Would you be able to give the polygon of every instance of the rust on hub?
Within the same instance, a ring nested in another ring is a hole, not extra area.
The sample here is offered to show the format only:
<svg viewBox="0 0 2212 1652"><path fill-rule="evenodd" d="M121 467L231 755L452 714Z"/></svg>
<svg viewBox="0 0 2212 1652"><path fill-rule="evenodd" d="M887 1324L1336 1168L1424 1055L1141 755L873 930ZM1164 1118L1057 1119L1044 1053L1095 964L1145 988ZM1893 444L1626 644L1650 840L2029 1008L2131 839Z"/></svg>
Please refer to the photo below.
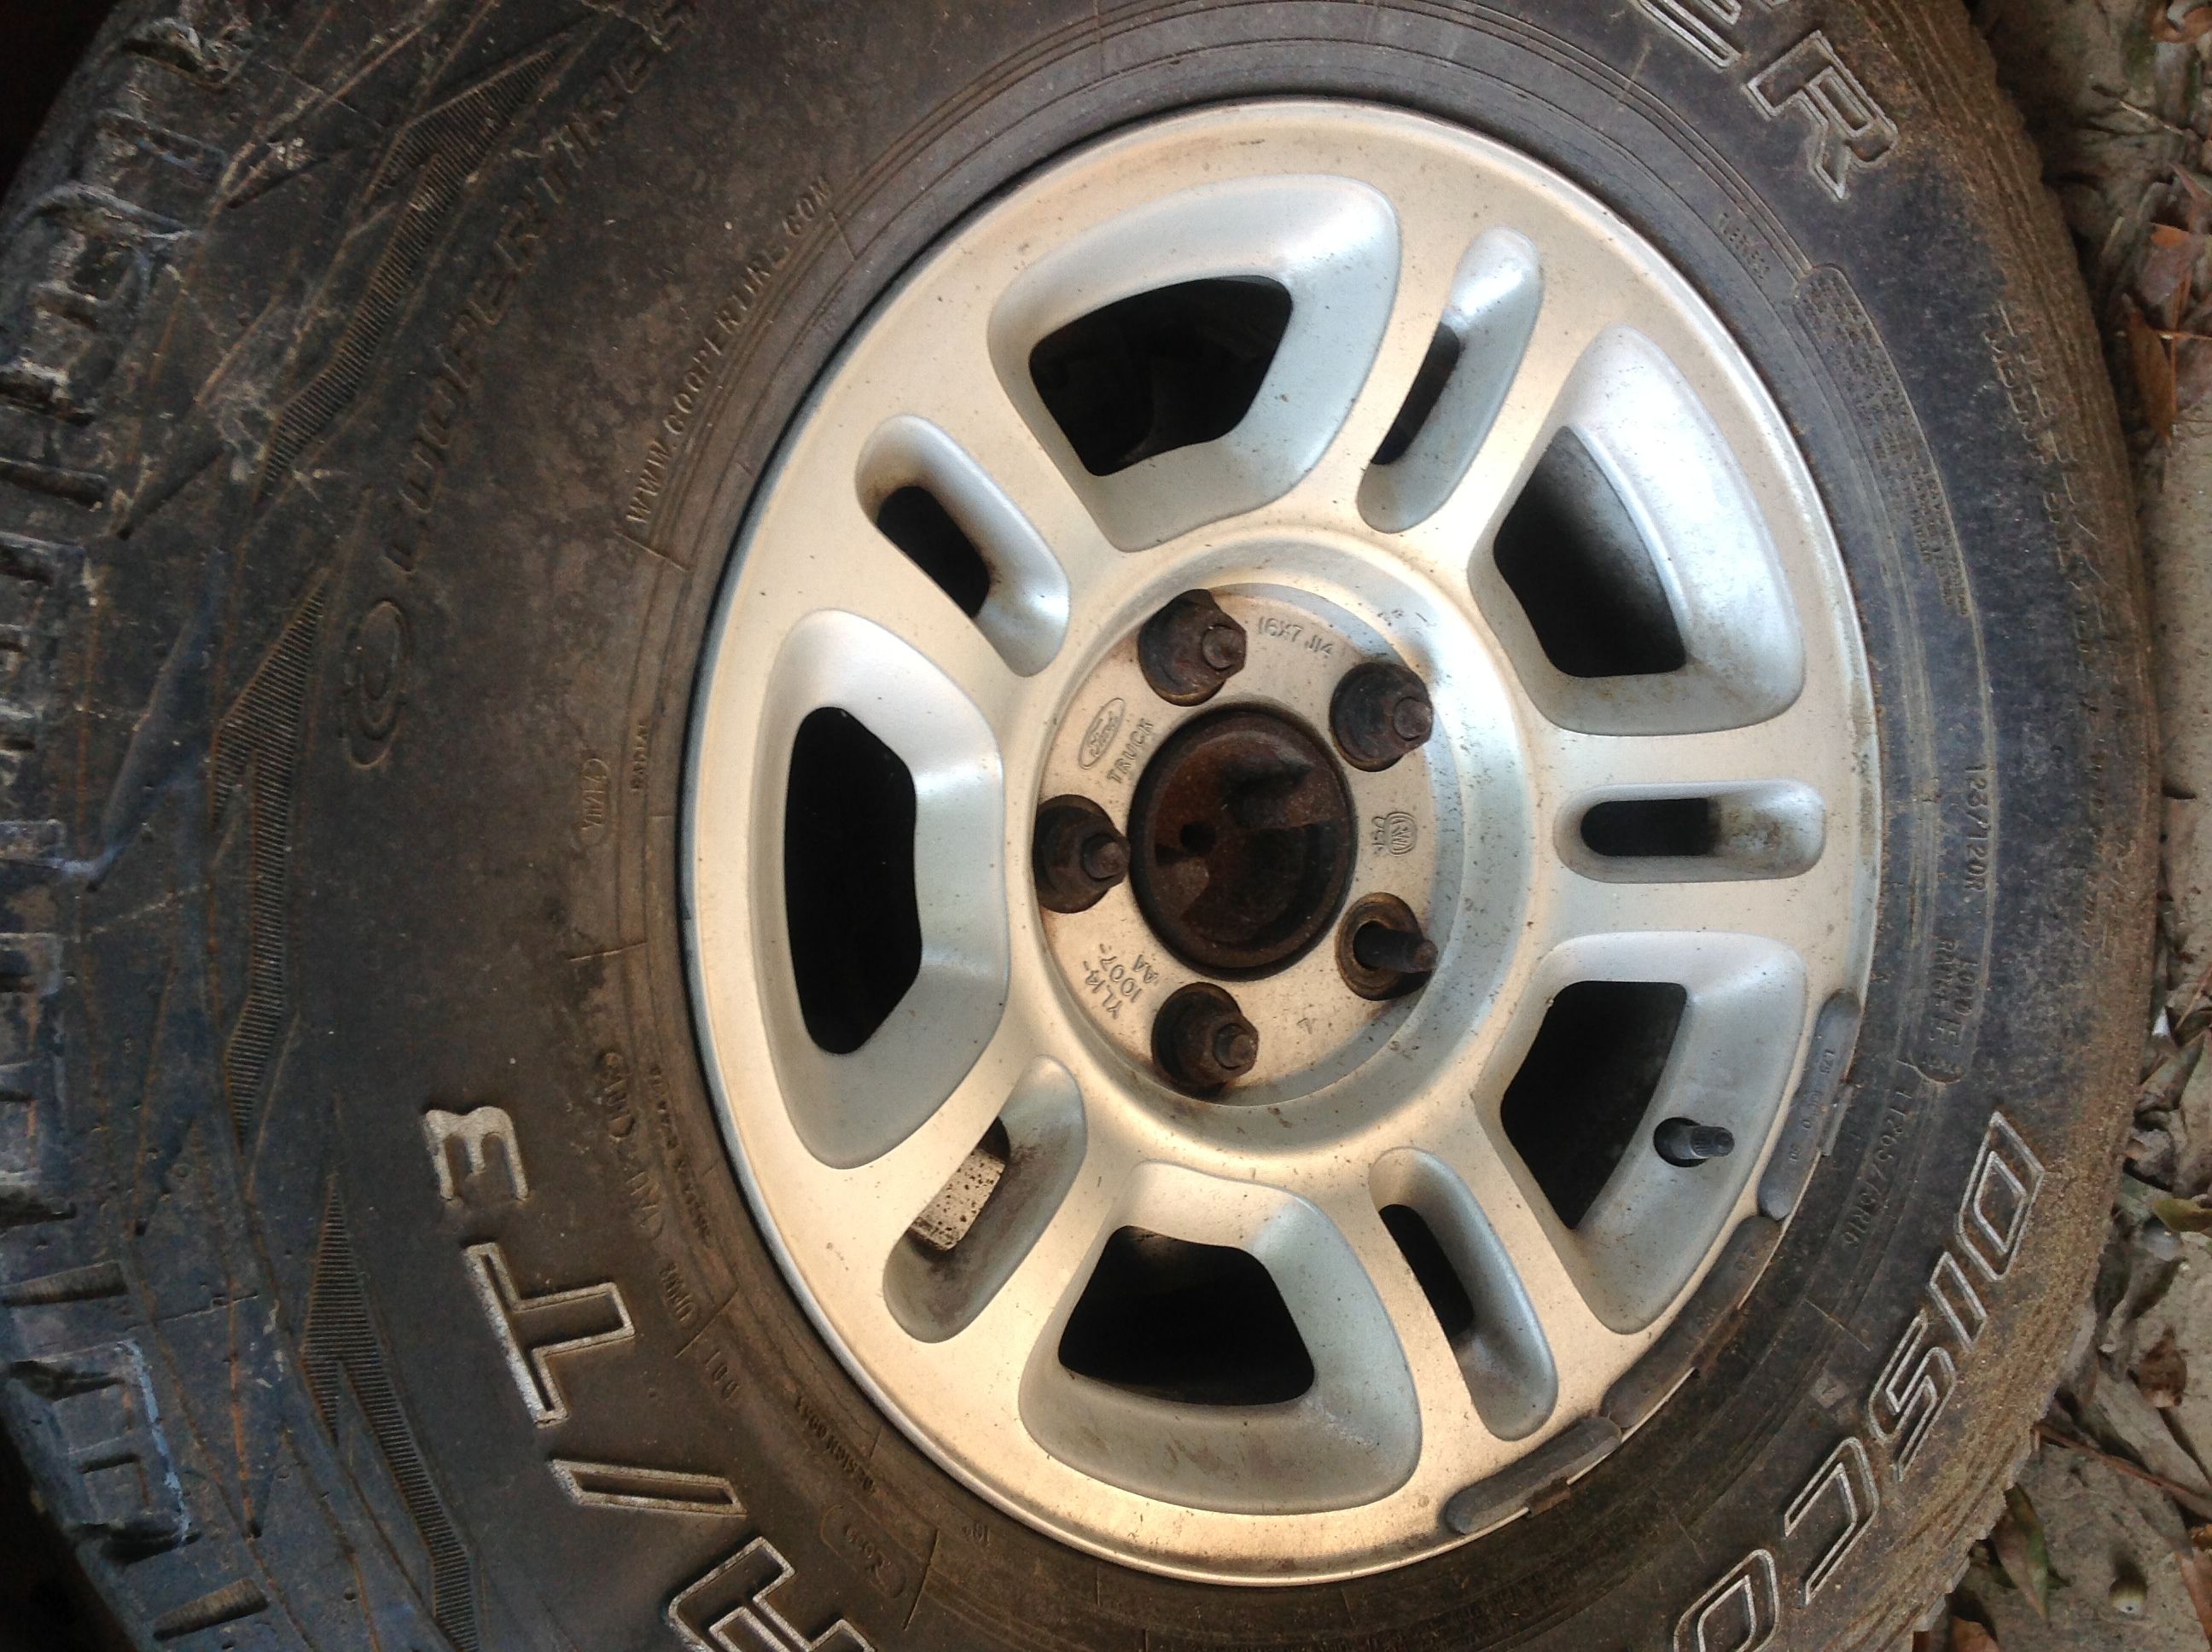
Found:
<svg viewBox="0 0 2212 1652"><path fill-rule="evenodd" d="M1322 739L1295 718L1273 711L1234 707L1201 716L1176 731L1155 753L1139 781L1130 817L1131 873L1139 905L1154 933L1183 960L1210 974L1235 977L1264 975L1296 959L1328 928L1345 898L1358 846L1352 801L1341 771Z"/></svg>

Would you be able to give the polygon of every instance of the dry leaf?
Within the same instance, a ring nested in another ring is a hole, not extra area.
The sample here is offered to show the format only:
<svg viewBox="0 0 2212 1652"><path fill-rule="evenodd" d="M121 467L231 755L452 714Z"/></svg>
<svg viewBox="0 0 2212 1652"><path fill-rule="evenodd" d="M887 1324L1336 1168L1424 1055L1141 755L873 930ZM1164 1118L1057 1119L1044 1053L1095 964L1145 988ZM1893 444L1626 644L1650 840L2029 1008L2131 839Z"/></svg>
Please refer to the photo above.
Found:
<svg viewBox="0 0 2212 1652"><path fill-rule="evenodd" d="M2212 1007L2212 965L2192 980L2179 984L2169 997L2166 1009L2176 1042L2185 1044L2203 1030L2202 1023L2194 1024L2200 1012Z"/></svg>
<svg viewBox="0 0 2212 1652"><path fill-rule="evenodd" d="M2017 1485L2005 1493L2006 1512L1990 1534L1990 1543L2002 1570L2039 1617L2047 1620L2051 1570L2046 1538L2029 1495Z"/></svg>
<svg viewBox="0 0 2212 1652"><path fill-rule="evenodd" d="M2176 1560L2185 1586L2207 1639L2208 1646L2212 1646L2212 1560L2193 1547L2176 1552Z"/></svg>
<svg viewBox="0 0 2212 1652"><path fill-rule="evenodd" d="M2002 1652L2002 1648L1991 1631L1970 1619L1954 1619L1951 1628L1952 1652Z"/></svg>
<svg viewBox="0 0 2212 1652"><path fill-rule="evenodd" d="M2124 1151L2127 1162L2142 1179L2158 1183L2171 1183L2179 1165L2177 1143L2170 1132L2160 1129L2139 1129L2133 1133Z"/></svg>
<svg viewBox="0 0 2212 1652"><path fill-rule="evenodd" d="M2203 238L2169 225L2156 223L2150 226L2149 239L2135 284L2136 293L2148 316L2163 329L2179 327L2190 306L2195 267L2203 246Z"/></svg>
<svg viewBox="0 0 2212 1652"><path fill-rule="evenodd" d="M2193 1195L2212 1183L2212 1065L2200 1060L2184 1086L2175 1105L2185 1143L2179 1164L2177 1191Z"/></svg>
<svg viewBox="0 0 2212 1652"><path fill-rule="evenodd" d="M2138 1387L2153 1406L2164 1409L2177 1407L2186 1391L2188 1375L2185 1359L2171 1327L2137 1362L2134 1374Z"/></svg>
<svg viewBox="0 0 2212 1652"><path fill-rule="evenodd" d="M2212 1209L2208 1209L2199 1200L2164 1197L2151 1201L2151 1212L2161 1224L2175 1233L2197 1233L2212 1232Z"/></svg>
<svg viewBox="0 0 2212 1652"><path fill-rule="evenodd" d="M2203 1044L2200 1039L2166 1055L2141 1084L2136 1105L2138 1112L2172 1108L2178 1102L2183 1090L2202 1058Z"/></svg>
<svg viewBox="0 0 2212 1652"><path fill-rule="evenodd" d="M2129 349L2145 421L2154 440L2162 445L2169 440L2178 415L2178 394L2171 346L2145 319L2139 308L2130 303L2124 312Z"/></svg>
<svg viewBox="0 0 2212 1652"><path fill-rule="evenodd" d="M2212 191L2189 169L2178 166L2173 168L2173 176L2187 197L2185 215L2187 228L2200 234L2212 229Z"/></svg>
<svg viewBox="0 0 2212 1652"><path fill-rule="evenodd" d="M2152 39L2162 44L2176 45L2191 43L2212 33L2212 7L2200 9L2187 14L2178 23L2168 17L2169 0L2152 0L2148 19L2148 27Z"/></svg>
<svg viewBox="0 0 2212 1652"><path fill-rule="evenodd" d="M2200 337L2184 338L2177 343L2176 403L2178 415L2188 412L2212 398L2212 343Z"/></svg>

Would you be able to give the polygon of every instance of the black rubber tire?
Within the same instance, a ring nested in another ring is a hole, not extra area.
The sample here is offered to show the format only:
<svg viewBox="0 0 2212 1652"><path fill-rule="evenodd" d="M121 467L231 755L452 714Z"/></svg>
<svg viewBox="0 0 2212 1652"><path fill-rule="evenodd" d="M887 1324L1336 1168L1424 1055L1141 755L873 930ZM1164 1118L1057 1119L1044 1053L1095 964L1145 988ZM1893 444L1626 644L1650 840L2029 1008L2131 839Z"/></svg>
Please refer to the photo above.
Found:
<svg viewBox="0 0 2212 1652"><path fill-rule="evenodd" d="M0 1413L52 1517L136 1644L194 1648L1361 1649L1870 1647L1887 1644L1946 1586L2027 1442L2100 1236L2148 980L2151 732L2129 500L2108 390L2063 237L1961 7L1933 0L1734 0L884 3L881 0L125 0L9 196L0 275ZM889 280L975 203L1067 148L1149 114L1274 92L1376 99L1493 132L1583 181L1666 250L1738 332L1792 422L1838 526L1875 676L1887 805L1878 955L1830 1149L1749 1299L1720 1297L1682 1393L1583 1481L1481 1542L1410 1568L1326 1588L1209 1589L1115 1568L1055 1545L959 1489L876 1412L809 1329L749 1222L702 1091L679 951L672 849L693 659L748 491L814 375ZM562 1361L536 1423L471 1282L468 1247L492 1245L523 1292L612 1286L631 1333ZM556 1461L720 1476L743 1506L688 1513L578 1502ZM523 1200L500 1156L441 1199L425 1114L502 1108L528 1163Z"/></svg>

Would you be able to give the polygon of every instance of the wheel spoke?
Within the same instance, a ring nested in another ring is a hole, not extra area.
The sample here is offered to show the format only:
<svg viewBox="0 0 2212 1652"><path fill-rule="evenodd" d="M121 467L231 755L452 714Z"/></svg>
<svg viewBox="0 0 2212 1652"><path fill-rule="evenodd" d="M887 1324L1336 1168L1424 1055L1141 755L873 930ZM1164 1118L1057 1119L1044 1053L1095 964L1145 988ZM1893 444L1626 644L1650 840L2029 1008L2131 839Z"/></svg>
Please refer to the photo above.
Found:
<svg viewBox="0 0 2212 1652"><path fill-rule="evenodd" d="M1818 708L1802 705L1762 723L1707 732L1659 735L1589 733L1537 721L1534 767L1558 808L1604 793L1648 790L1689 793L1734 784L1790 780L1817 783L1826 776L1808 771L1810 763L1842 744Z"/></svg>
<svg viewBox="0 0 2212 1652"><path fill-rule="evenodd" d="M1466 1114L1430 1145L1430 1151L1464 1185L1486 1218L1536 1319L1561 1382L1559 1409L1571 1412L1577 1404L1576 1385L1593 1371L1617 1370L1623 1362L1625 1341L1594 1313L1562 1250L1563 1233L1540 1191L1515 1162L1510 1162L1479 1117Z"/></svg>
<svg viewBox="0 0 2212 1652"><path fill-rule="evenodd" d="M1459 1461L1477 1461L1497 1451L1496 1442L1477 1413L1457 1356L1426 1293L1364 1187L1328 1203L1327 1209L1379 1300L1394 1335L1394 1345L1365 1351L1370 1359L1401 1358L1411 1376L1419 1407L1424 1451Z"/></svg>
<svg viewBox="0 0 2212 1652"><path fill-rule="evenodd" d="M1407 556L1431 571L1438 584L1457 599L1468 600L1470 564L1490 539L1556 430L1560 401L1583 359L1617 317L1610 306L1599 303L1577 309L1549 293L1480 446L1438 507L1398 536Z"/></svg>
<svg viewBox="0 0 2212 1652"><path fill-rule="evenodd" d="M1024 701L1022 682L978 628L933 580L879 532L850 498L833 501L816 518L811 529L820 544L856 547L855 556L823 555L796 571L787 567L780 579L763 577L748 595L757 594L762 619L768 622L771 606L780 611L781 635L793 635L811 615L844 614L866 622L883 641L872 644L860 634L836 632L837 647L863 651L900 644L959 689L1001 738ZM855 714L867 720L863 708L851 707Z"/></svg>
<svg viewBox="0 0 2212 1652"><path fill-rule="evenodd" d="M993 1390L1005 1406L999 1416L1009 1419L1018 1412L1020 1385L1041 1341L1055 1326L1107 1239L1133 1163L1121 1143L1094 1133L1086 1142L1076 1174L1020 1261L948 1349L978 1388Z"/></svg>
<svg viewBox="0 0 2212 1652"><path fill-rule="evenodd" d="M824 1192L850 1223L851 1242L858 1251L880 1257L886 1254L948 1183L1003 1111L1039 1053L1037 1035L1028 1021L1010 1008L990 1042L965 1077L918 1128L874 1161L836 1175L834 1186Z"/></svg>
<svg viewBox="0 0 2212 1652"><path fill-rule="evenodd" d="M895 382L868 397L870 407L895 406L943 432L993 489L1029 525L1060 565L1079 606L1083 595L1116 571L1122 556L1103 535L1085 502L1025 422L991 363L982 337L988 317L965 313L944 323L956 338L966 332L967 346L951 345L919 360L904 361ZM862 429L857 418L854 425L864 445L855 451L858 464L880 426Z"/></svg>
<svg viewBox="0 0 2212 1652"><path fill-rule="evenodd" d="M1322 456L1290 495L1272 508L1288 519L1310 522L1318 514L1340 516L1349 526L1358 522L1357 501L1362 482L1420 376L1440 322L1451 306L1453 264L1461 249L1456 239L1440 238L1432 229L1427 236L1403 240L1398 288L1371 363L1348 413L1330 440Z"/></svg>
<svg viewBox="0 0 2212 1652"><path fill-rule="evenodd" d="M1534 936L1549 947L1626 938L1674 938L1686 943L1705 935L1747 936L1774 942L1802 956L1812 955L1832 932L1833 881L1820 876L1702 882L1614 883L1570 875L1559 880L1547 919L1540 920ZM1654 956L1648 946L1639 955Z"/></svg>

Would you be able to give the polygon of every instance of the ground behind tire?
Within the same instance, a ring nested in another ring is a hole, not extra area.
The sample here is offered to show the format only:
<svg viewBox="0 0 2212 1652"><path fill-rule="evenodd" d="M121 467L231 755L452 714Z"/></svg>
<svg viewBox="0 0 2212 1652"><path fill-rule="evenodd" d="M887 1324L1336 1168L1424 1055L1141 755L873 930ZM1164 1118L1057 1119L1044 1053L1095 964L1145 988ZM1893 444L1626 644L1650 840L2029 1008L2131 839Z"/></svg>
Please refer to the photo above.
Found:
<svg viewBox="0 0 2212 1652"><path fill-rule="evenodd" d="M2050 1551L2048 1618L2039 1616L1999 1558L2022 1524L1979 1545L1949 1606L1915 1643L1925 1652L2200 1652L2212 1637L2182 1576L2207 1517L2130 1469L2202 1487L2212 1451L2212 1247L2146 1218L2148 1201L2166 1190L2197 1196L2212 1186L2212 1066L2185 1102L2181 1094L2206 1042L2201 1026L2184 1022L2212 960L2212 343L2144 337L2172 315L2180 332L2202 332L2206 221L2195 193L2212 187L2212 100L2203 90L2212 38L2187 5L2154 37L2154 9L2128 0L1981 0L1973 13L2037 145L2082 257L2130 428L2151 598L2165 784L2160 1001L2147 1007L2146 1093L2111 1243L2095 1291L2077 1309L2079 1337L2053 1408L2052 1428L2121 1461L2045 1440L2033 1446L2017 1481ZM2164 1343L2195 1376L2172 1399L2172 1366L2143 1361ZM2192 269L2188 293L2172 287L2185 262Z"/></svg>

